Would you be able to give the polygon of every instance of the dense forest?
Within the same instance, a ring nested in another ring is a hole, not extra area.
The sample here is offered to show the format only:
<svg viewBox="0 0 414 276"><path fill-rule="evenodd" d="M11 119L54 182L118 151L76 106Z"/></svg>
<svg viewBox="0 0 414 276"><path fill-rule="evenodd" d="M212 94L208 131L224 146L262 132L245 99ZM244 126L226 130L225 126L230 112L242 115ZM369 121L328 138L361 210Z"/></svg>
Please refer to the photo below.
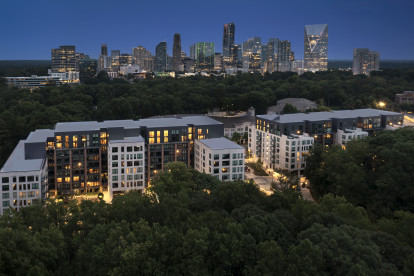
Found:
<svg viewBox="0 0 414 276"><path fill-rule="evenodd" d="M322 106L326 106L332 109L346 109L375 107L379 100L387 102L387 108L394 110L412 110L413 106L399 106L393 103L395 94L407 90L414 90L414 69L394 69L374 73L371 77L353 76L351 72L339 71L331 71L314 73L306 73L300 76L290 72L278 72L271 74L246 74L224 77L195 77L178 79L164 78L137 80L133 84L121 79L110 80L103 74L85 84L76 86L48 87L32 91L8 88L4 79L0 79L0 167L3 164L19 140L25 138L29 132L39 128L51 128L56 122L67 121L125 119L137 119L157 115L185 113L206 113L209 109L217 107L228 110L245 110L252 105L258 114L264 114L268 106L276 104L277 100L289 97L302 97L316 101Z"/></svg>
<svg viewBox="0 0 414 276"><path fill-rule="evenodd" d="M288 189L276 192L270 196L264 195L253 183L239 182L223 183L212 177L187 168L183 163L169 163L169 172L161 173L152 183L149 194L143 195L132 192L124 196L115 197L112 203L85 201L79 204L75 202L49 202L44 205L34 205L0 217L0 274L9 275L414 275L414 239L412 233L413 214L402 211L393 218L371 220L364 208L354 206L344 198L328 194L320 198L319 204L301 199L299 193Z"/></svg>

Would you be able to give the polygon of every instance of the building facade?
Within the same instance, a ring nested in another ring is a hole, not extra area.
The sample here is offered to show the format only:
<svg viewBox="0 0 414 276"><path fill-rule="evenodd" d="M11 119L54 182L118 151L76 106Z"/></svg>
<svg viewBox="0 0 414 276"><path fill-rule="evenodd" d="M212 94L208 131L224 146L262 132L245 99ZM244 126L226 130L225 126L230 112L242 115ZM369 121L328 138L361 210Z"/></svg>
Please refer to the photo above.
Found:
<svg viewBox="0 0 414 276"><path fill-rule="evenodd" d="M244 180L244 148L225 138L216 138L212 139L195 140L195 160L194 169L207 174L210 174L220 180L225 181Z"/></svg>
<svg viewBox="0 0 414 276"><path fill-rule="evenodd" d="M327 70L328 44L328 24L318 24L316 25L305 25L304 48L304 64L305 70L314 72L317 71L323 71Z"/></svg>
<svg viewBox="0 0 414 276"><path fill-rule="evenodd" d="M252 37L245 42L243 43L242 62L242 72L245 73L261 73L262 71L262 49L261 38L259 37Z"/></svg>
<svg viewBox="0 0 414 276"><path fill-rule="evenodd" d="M341 145L349 140L361 138L365 137L365 133L372 134L376 131L384 129L388 126L401 126L403 121L403 114L373 109L361 109L357 110L348 110L325 112L300 113L280 115L260 115L256 116L256 124L249 129L249 137L248 146L249 152L255 158L260 158L266 168L273 169L287 169L291 171L296 171L301 174L306 165L305 158L313 144L330 145L340 142ZM345 132L347 137L342 138Z"/></svg>
<svg viewBox="0 0 414 276"><path fill-rule="evenodd" d="M395 102L399 103L400 104L414 104L414 91L405 91L401 94L396 94L395 97Z"/></svg>
<svg viewBox="0 0 414 276"><path fill-rule="evenodd" d="M367 48L354 48L353 53L353 75L364 74L368 76L369 76L371 71L378 71L379 69L379 52L375 51L371 51Z"/></svg>
<svg viewBox="0 0 414 276"><path fill-rule="evenodd" d="M156 47L155 66L155 71L158 72L165 72L167 69L167 43L165 42L160 42Z"/></svg>
<svg viewBox="0 0 414 276"><path fill-rule="evenodd" d="M215 47L215 44L212 42L197 42L195 45L195 52L196 70L198 72L210 72L214 70Z"/></svg>
<svg viewBox="0 0 414 276"><path fill-rule="evenodd" d="M235 40L235 24L233 23L229 23L224 25L223 38L223 47L222 51L223 61L223 66L224 70L228 69L232 69L236 67L237 63L237 52L235 49L234 38Z"/></svg>
<svg viewBox="0 0 414 276"><path fill-rule="evenodd" d="M174 34L173 53L172 62L172 70L177 72L181 71L185 71L184 70L182 62L182 55L181 42L181 38L179 33L175 33L177 34Z"/></svg>
<svg viewBox="0 0 414 276"><path fill-rule="evenodd" d="M25 89L26 88L31 90L39 88L42 88L48 85L56 86L60 86L61 82L59 77L47 76L39 76L33 75L30 77L6 77L7 82L9 86L14 86L21 89Z"/></svg>

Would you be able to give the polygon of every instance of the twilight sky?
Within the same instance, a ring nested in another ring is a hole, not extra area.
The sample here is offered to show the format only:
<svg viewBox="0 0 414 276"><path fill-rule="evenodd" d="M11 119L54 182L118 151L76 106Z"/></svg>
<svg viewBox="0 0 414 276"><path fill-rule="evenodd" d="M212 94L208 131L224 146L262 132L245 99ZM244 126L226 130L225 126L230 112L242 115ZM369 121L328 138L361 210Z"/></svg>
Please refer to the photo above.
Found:
<svg viewBox="0 0 414 276"><path fill-rule="evenodd" d="M189 55L189 47L192 43L200 41L210 41L215 42L216 53L222 51L223 24L234 21L236 27L235 42L240 43L253 36L260 36L265 44L270 37L277 37L282 40L290 40L296 58L303 58L304 24L328 24L329 30L328 59L352 59L353 48L367 48L380 51L381 59L414 59L414 22L413 18L414 0L292 0L288 1L272 0L211 0L207 1L187 0L58 0L0 0L0 24L2 32L0 43L0 60L27 59L50 59L50 49L63 45L76 45L78 52L82 52L96 58L99 54L101 44L106 43L109 49L120 49L122 53L131 53L131 48L142 45L155 54L155 46L161 41L167 41L168 52L172 54L173 35L176 31L181 34L183 50Z"/></svg>

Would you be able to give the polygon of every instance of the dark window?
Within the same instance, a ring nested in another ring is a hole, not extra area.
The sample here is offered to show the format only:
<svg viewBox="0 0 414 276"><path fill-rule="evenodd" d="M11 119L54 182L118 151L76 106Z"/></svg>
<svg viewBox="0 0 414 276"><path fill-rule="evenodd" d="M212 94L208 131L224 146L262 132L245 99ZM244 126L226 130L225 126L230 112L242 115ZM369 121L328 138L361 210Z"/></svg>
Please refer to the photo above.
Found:
<svg viewBox="0 0 414 276"><path fill-rule="evenodd" d="M118 152L118 147L113 147L112 150L113 154L114 153Z"/></svg>
<svg viewBox="0 0 414 276"><path fill-rule="evenodd" d="M34 176L28 176L27 178L27 182L34 182Z"/></svg>
<svg viewBox="0 0 414 276"><path fill-rule="evenodd" d="M19 178L19 182L26 182L26 177L24 176L20 176Z"/></svg>
<svg viewBox="0 0 414 276"><path fill-rule="evenodd" d="M132 146L128 147L127 148L127 152L132 152L133 150Z"/></svg>
<svg viewBox="0 0 414 276"><path fill-rule="evenodd" d="M3 185L2 187L2 191L9 191L9 185Z"/></svg>
<svg viewBox="0 0 414 276"><path fill-rule="evenodd" d="M9 177L2 177L2 183L9 183Z"/></svg>

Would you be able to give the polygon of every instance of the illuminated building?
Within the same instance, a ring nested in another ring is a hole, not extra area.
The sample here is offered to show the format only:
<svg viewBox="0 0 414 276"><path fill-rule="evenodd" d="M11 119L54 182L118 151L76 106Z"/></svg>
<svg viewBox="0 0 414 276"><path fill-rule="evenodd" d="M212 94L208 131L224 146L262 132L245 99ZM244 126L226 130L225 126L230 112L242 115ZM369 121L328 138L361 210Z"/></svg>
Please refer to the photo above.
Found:
<svg viewBox="0 0 414 276"><path fill-rule="evenodd" d="M112 71L117 72L119 72L120 66L120 59L121 53L120 55L120 50L111 50L111 67Z"/></svg>
<svg viewBox="0 0 414 276"><path fill-rule="evenodd" d="M214 71L220 72L223 71L223 64L222 59L223 61L221 53L215 53L214 58Z"/></svg>
<svg viewBox="0 0 414 276"><path fill-rule="evenodd" d="M195 150L194 155L195 159L194 164L194 169L207 174L211 174L219 180L226 181L244 180L244 148L226 138L223 137L219 138L195 140Z"/></svg>
<svg viewBox="0 0 414 276"><path fill-rule="evenodd" d="M368 76L369 76L371 71L378 71L379 69L379 62L380 64L379 55L380 57L379 52L375 51L371 51L367 48L354 48L353 53L353 75L364 74Z"/></svg>
<svg viewBox="0 0 414 276"><path fill-rule="evenodd" d="M214 70L215 44L212 42L197 42L195 45L195 51L196 71L199 72L209 72Z"/></svg>
<svg viewBox="0 0 414 276"><path fill-rule="evenodd" d="M302 173L306 165L305 160L310 148L313 144L330 145L340 142L342 145L348 141L354 139L360 139L379 130L389 128L389 126L401 126L403 121L403 114L381 110L369 109L357 109L355 110L347 110L324 112L301 113L278 115L279 114L259 115L256 116L256 125L249 128L249 137L248 148L255 158L260 158L267 169L285 169ZM348 135L343 138L342 135Z"/></svg>
<svg viewBox="0 0 414 276"><path fill-rule="evenodd" d="M62 82L79 82L79 73L77 69L76 49L75 46L60 46L59 48L51 50L51 69L48 70L49 75L53 77L59 77Z"/></svg>
<svg viewBox="0 0 414 276"><path fill-rule="evenodd" d="M228 67L229 68L231 69L236 67L237 63L237 52L235 48L234 42L235 34L235 24L233 23L229 23L224 25L223 38L223 49L222 53L223 59L223 67L225 71Z"/></svg>
<svg viewBox="0 0 414 276"><path fill-rule="evenodd" d="M182 59L181 40L180 35L181 34L178 33L174 34L173 52L172 63L172 70L177 72L180 71L184 71L183 65L182 63Z"/></svg>
<svg viewBox="0 0 414 276"><path fill-rule="evenodd" d="M327 70L327 66L328 62L327 60L328 56L328 24L319 24L317 25L305 25L304 48L304 62L305 70L314 72L319 71Z"/></svg>
<svg viewBox="0 0 414 276"><path fill-rule="evenodd" d="M161 42L156 46L155 65L155 71L158 72L162 72L167 70L167 43L165 42Z"/></svg>
<svg viewBox="0 0 414 276"><path fill-rule="evenodd" d="M56 86L60 86L61 82L59 77L47 76L39 76L33 75L30 77L4 77L7 81L8 85L16 87L22 89L27 88L31 90L39 88L42 88L48 85Z"/></svg>
<svg viewBox="0 0 414 276"><path fill-rule="evenodd" d="M79 60L79 66L78 64L79 70L79 77L80 81L85 81L83 80L90 79L96 77L97 73L97 61L94 59L89 58L89 56L87 56L84 58Z"/></svg>
<svg viewBox="0 0 414 276"><path fill-rule="evenodd" d="M144 69L145 66L144 65L146 59L150 57L151 57L151 52L142 46L137 46L137 47L132 49L134 61L135 65L137 65L142 69ZM146 70L149 71L153 71L151 70Z"/></svg>
<svg viewBox="0 0 414 276"><path fill-rule="evenodd" d="M242 68L242 72L245 73L261 73L262 71L261 64L262 66L262 52L261 54L262 49L261 38L259 37L253 37L244 42L243 44L242 61L243 59Z"/></svg>
<svg viewBox="0 0 414 276"><path fill-rule="evenodd" d="M218 138L223 136L223 124L205 116L167 116L136 120L97 121L58 123L53 129L45 129L33 131L25 140L20 141L0 172L0 177L3 194L3 201L0 207L1 214L4 208L12 207L18 209L23 206L30 205L34 199L45 199L48 195L52 197L84 195L101 192L108 193L110 199L115 194L124 193L132 189L143 191L148 183L152 180L157 173L163 171L167 162L180 161L190 167L194 167L194 141L200 139Z"/></svg>

